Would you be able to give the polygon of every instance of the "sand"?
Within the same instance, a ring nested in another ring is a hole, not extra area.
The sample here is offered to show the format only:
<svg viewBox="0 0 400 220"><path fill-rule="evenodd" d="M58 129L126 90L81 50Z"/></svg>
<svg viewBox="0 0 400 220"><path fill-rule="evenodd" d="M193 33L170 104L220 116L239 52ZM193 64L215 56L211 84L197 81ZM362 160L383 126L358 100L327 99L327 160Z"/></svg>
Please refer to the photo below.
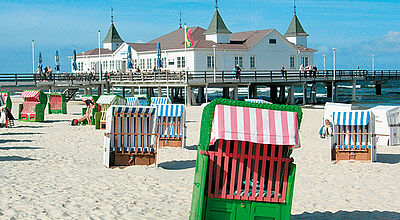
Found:
<svg viewBox="0 0 400 220"><path fill-rule="evenodd" d="M189 219L191 199L195 163L201 116L201 107L187 107L188 136L186 149L164 148L159 150L159 169L152 166L138 166L110 169L105 168L102 163L103 131L95 130L93 126L84 126L72 127L69 122L80 115L82 105L78 102L69 102L68 107L68 115L46 115L46 123L16 122L16 128L0 129L0 219ZM334 163L330 161L329 140L319 138L318 131L322 122L323 110L305 109L300 133L302 148L295 150L293 157L297 166L292 212L292 219L400 219L400 147L378 147L378 162L373 163L359 162L344 162ZM13 114L17 115L18 103L21 99L13 99Z"/></svg>

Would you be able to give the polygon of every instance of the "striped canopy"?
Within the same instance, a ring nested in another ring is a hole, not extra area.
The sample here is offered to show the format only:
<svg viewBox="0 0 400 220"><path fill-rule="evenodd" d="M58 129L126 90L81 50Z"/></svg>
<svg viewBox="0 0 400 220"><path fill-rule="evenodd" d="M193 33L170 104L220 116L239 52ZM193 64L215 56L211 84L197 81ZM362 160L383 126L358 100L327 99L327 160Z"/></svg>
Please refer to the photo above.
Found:
<svg viewBox="0 0 400 220"><path fill-rule="evenodd" d="M132 106L126 106L114 105L116 106L111 106L113 110L112 115L114 116L118 113L142 113L147 114L154 115L156 111L156 108L152 107ZM108 115L108 112L107 113Z"/></svg>
<svg viewBox="0 0 400 220"><path fill-rule="evenodd" d="M8 93L6 92L0 92L0 98L1 96L4 102L5 104L6 102L8 97Z"/></svg>
<svg viewBox="0 0 400 220"><path fill-rule="evenodd" d="M182 104L154 104L150 105L157 108L157 116L160 117L180 117L183 115L184 109L184 105Z"/></svg>
<svg viewBox="0 0 400 220"><path fill-rule="evenodd" d="M370 111L344 111L340 112L333 112L333 120L335 125L367 125L369 124L370 116Z"/></svg>
<svg viewBox="0 0 400 220"><path fill-rule="evenodd" d="M81 99L82 101L91 100L93 102L94 102L93 97L94 96L88 95L84 95L86 96L82 96Z"/></svg>
<svg viewBox="0 0 400 220"><path fill-rule="evenodd" d="M22 98L32 98L39 99L39 91L37 90L31 90L27 91L23 91L21 95Z"/></svg>
<svg viewBox="0 0 400 220"><path fill-rule="evenodd" d="M126 105L129 106L140 106L140 105L139 101L137 97L129 97L128 96Z"/></svg>
<svg viewBox="0 0 400 220"><path fill-rule="evenodd" d="M277 111L273 110L254 108L236 106L220 105L216 105L214 115L212 126L210 144L214 144L217 139L244 141L263 144L284 145L288 145L296 148L300 146L298 130L298 121L296 112Z"/></svg>
<svg viewBox="0 0 400 220"><path fill-rule="evenodd" d="M151 104L170 104L171 102L170 98L166 97L151 97Z"/></svg>
<svg viewBox="0 0 400 220"><path fill-rule="evenodd" d="M113 94L110 94L106 95L101 95L97 101L95 102L98 104L102 104L119 105L125 105L126 103L126 99L122 97Z"/></svg>
<svg viewBox="0 0 400 220"><path fill-rule="evenodd" d="M255 103L271 103L266 101L265 100L259 99L245 99L246 102Z"/></svg>

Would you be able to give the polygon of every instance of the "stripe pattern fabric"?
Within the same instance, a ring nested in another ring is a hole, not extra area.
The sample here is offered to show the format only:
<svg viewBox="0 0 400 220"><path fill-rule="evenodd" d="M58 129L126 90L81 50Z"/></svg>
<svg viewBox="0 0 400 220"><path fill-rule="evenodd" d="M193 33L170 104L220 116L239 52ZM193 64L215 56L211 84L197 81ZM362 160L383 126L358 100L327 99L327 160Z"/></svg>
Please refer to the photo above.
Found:
<svg viewBox="0 0 400 220"><path fill-rule="evenodd" d="M154 104L150 105L157 109L157 132L160 136L160 138L184 138L184 130L185 118L184 111L185 109L183 104Z"/></svg>
<svg viewBox="0 0 400 220"><path fill-rule="evenodd" d="M4 102L5 104L7 102L8 94L5 92L0 92L0 96Z"/></svg>
<svg viewBox="0 0 400 220"><path fill-rule="evenodd" d="M117 96L115 95L101 95L97 101L96 103L99 104L111 104L109 105L118 104L116 103L117 101Z"/></svg>
<svg viewBox="0 0 400 220"><path fill-rule="evenodd" d="M370 116L370 111L344 111L340 112L333 112L333 120L335 125L367 125L369 124Z"/></svg>
<svg viewBox="0 0 400 220"><path fill-rule="evenodd" d="M261 99L245 99L245 102L256 103L270 103L266 101Z"/></svg>
<svg viewBox="0 0 400 220"><path fill-rule="evenodd" d="M171 102L170 98L166 97L151 97L151 104L171 104Z"/></svg>
<svg viewBox="0 0 400 220"><path fill-rule="evenodd" d="M278 111L265 109L223 105L216 105L214 115L211 132L210 145L214 144L218 139L243 141L262 144L283 145L288 145L292 148L296 148L300 147L298 128L297 112Z"/></svg>
<svg viewBox="0 0 400 220"><path fill-rule="evenodd" d="M31 91L23 91L21 95L21 98L32 98L39 99L39 91L35 90Z"/></svg>
<svg viewBox="0 0 400 220"><path fill-rule="evenodd" d="M139 101L137 97L128 97L127 100L126 105L129 106L140 106L140 105Z"/></svg>

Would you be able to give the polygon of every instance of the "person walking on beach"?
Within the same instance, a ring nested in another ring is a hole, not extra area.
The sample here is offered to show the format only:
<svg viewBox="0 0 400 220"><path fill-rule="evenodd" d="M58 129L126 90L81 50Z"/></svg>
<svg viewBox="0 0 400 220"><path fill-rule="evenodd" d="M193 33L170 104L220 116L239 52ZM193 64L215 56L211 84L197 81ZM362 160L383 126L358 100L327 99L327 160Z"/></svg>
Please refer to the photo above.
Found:
<svg viewBox="0 0 400 220"><path fill-rule="evenodd" d="M241 71L241 69L239 65L237 64L235 67L236 79L239 79Z"/></svg>
<svg viewBox="0 0 400 220"><path fill-rule="evenodd" d="M283 77L287 76L287 72L284 65L281 66L281 71L282 77Z"/></svg>

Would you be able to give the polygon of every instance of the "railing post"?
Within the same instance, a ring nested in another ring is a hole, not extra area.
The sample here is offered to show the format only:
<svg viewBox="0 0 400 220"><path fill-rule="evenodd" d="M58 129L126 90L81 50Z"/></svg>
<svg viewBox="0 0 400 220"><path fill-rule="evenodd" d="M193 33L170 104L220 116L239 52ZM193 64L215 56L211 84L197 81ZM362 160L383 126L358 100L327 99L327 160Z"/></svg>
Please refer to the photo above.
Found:
<svg viewBox="0 0 400 220"><path fill-rule="evenodd" d="M273 79L273 75L272 77L273 74L273 71L270 71L270 79L272 83Z"/></svg>
<svg viewBox="0 0 400 220"><path fill-rule="evenodd" d="M221 72L222 76L222 82L224 82L224 76L225 78L224 71Z"/></svg>
<svg viewBox="0 0 400 220"><path fill-rule="evenodd" d="M18 85L18 81L17 83L18 79L17 74L15 74L15 85Z"/></svg>
<svg viewBox="0 0 400 220"><path fill-rule="evenodd" d="M204 71L204 80L206 84L207 81L207 71Z"/></svg>
<svg viewBox="0 0 400 220"><path fill-rule="evenodd" d="M255 80L256 83L257 81L257 71L254 71L255 76L254 74Z"/></svg>

